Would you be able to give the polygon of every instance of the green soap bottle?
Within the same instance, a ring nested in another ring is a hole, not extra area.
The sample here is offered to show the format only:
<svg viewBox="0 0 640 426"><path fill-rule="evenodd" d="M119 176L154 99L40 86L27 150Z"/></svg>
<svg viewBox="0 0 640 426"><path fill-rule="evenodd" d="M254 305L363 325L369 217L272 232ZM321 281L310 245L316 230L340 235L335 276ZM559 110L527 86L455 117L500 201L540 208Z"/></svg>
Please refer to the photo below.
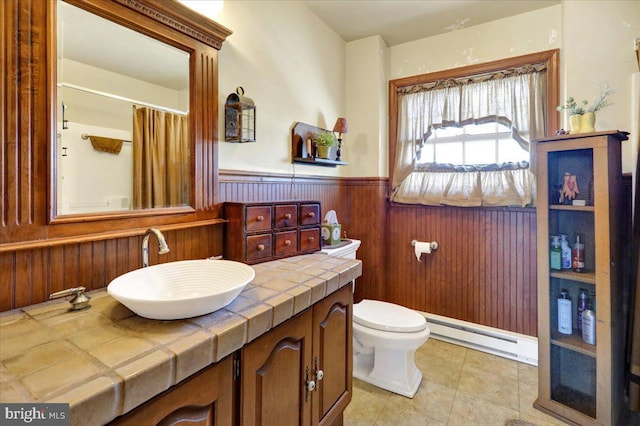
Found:
<svg viewBox="0 0 640 426"><path fill-rule="evenodd" d="M562 250L560 241L560 237L556 235L551 237L552 239L550 253L550 268L556 270L562 270Z"/></svg>

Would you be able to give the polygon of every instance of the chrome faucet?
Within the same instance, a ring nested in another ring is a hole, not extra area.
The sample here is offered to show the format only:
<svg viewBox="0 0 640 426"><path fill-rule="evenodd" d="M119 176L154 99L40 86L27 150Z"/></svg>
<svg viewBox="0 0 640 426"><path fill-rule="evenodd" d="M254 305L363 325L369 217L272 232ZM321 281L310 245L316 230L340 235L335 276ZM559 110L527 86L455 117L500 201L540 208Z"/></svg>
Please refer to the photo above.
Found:
<svg viewBox="0 0 640 426"><path fill-rule="evenodd" d="M151 234L157 235L158 243L158 247L159 249L158 254L165 254L170 252L169 248L167 244L164 236L158 229L154 228L149 228L145 233L143 238L142 245L142 267L149 267L149 239Z"/></svg>

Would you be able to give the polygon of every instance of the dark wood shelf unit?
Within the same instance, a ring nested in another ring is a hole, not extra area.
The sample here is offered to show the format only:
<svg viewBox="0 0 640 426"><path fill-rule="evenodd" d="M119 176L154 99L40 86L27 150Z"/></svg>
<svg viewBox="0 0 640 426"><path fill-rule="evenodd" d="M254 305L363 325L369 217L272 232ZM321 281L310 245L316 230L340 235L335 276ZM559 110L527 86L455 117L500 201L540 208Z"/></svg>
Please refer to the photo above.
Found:
<svg viewBox="0 0 640 426"><path fill-rule="evenodd" d="M621 405L624 393L624 337L622 331L623 318L619 308L622 295L619 283L623 255L618 236L621 231L621 142L627 139L626 132L611 131L546 138L536 141L538 202L537 207L538 333L538 396L535 407L570 424L611 426L619 424ZM582 234L585 251L585 271L579 273L568 270L550 270L550 236L559 234L567 235L572 248L574 234ZM593 205L582 206L549 204L549 195L563 180L566 173L576 176L581 198L593 190ZM584 289L590 297L595 297L596 345L589 345L582 340L582 331L577 328L577 305L579 294ZM572 302L573 335L559 333L557 300L562 290L566 290Z"/></svg>

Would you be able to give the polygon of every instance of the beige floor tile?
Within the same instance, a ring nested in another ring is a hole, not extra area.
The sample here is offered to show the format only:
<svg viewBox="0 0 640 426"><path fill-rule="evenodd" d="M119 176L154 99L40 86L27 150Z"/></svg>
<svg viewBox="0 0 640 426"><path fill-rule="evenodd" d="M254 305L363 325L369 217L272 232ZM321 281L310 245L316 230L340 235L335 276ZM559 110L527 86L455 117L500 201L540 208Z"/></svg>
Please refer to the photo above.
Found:
<svg viewBox="0 0 640 426"><path fill-rule="evenodd" d="M430 419L446 423L450 415L455 395L455 389L436 383L428 381L423 379L413 399L396 394L392 394L389 398L389 403L402 407L416 411L417 417L424 416Z"/></svg>
<svg viewBox="0 0 640 426"><path fill-rule="evenodd" d="M417 366L423 373L423 379L431 382L440 384L454 389L457 387L462 371L464 357L454 356L450 358L437 356L430 353L425 354L421 351L416 353L414 358Z"/></svg>
<svg viewBox="0 0 640 426"><path fill-rule="evenodd" d="M518 379L520 383L525 383L530 385L537 386L538 384L538 367L523 363L518 363Z"/></svg>
<svg viewBox="0 0 640 426"><path fill-rule="evenodd" d="M448 425L455 426L480 426L503 426L506 421L510 419L519 419L519 411L488 402L485 400L465 394L457 391Z"/></svg>
<svg viewBox="0 0 640 426"><path fill-rule="evenodd" d="M516 361L504 358L487 353L474 350L468 350L464 361L463 374L473 371L479 373L483 373L492 376L498 376L516 381L518 380L518 362Z"/></svg>
<svg viewBox="0 0 640 426"><path fill-rule="evenodd" d="M476 372L471 370L467 371L463 370L457 389L458 393L461 393L481 399L491 403L515 410L519 410L518 387L518 383L516 379L509 378L493 374L494 373Z"/></svg>
<svg viewBox="0 0 640 426"><path fill-rule="evenodd" d="M396 426L400 425L405 426L412 426L435 425L444 426L448 423L433 419L421 412L419 410L416 406L395 403L390 399L385 405L378 418L375 423L376 426Z"/></svg>
<svg viewBox="0 0 640 426"><path fill-rule="evenodd" d="M352 400L344 412L344 426L373 426L382 411L389 396L389 392L380 389L358 380L354 378L353 383L353 395Z"/></svg>
<svg viewBox="0 0 640 426"><path fill-rule="evenodd" d="M415 352L421 357L434 357L446 359L458 362L464 361L468 349L464 347L433 338L429 338L425 344Z"/></svg>
<svg viewBox="0 0 640 426"><path fill-rule="evenodd" d="M519 384L520 404L520 419L542 426L552 425L555 426L562 426L564 423L534 408L533 407L533 403L537 397L538 390L536 386L520 382Z"/></svg>

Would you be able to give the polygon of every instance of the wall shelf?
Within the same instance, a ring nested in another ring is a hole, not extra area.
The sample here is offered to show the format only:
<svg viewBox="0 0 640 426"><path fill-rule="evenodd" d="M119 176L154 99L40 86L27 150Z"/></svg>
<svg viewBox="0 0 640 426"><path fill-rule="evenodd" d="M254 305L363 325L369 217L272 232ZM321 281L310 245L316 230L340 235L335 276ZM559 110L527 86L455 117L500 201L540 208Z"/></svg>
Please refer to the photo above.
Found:
<svg viewBox="0 0 640 426"><path fill-rule="evenodd" d="M315 148L311 146L311 152L308 152L305 141L309 139L313 139L314 134L318 132L327 130L300 122L296 122L292 130L292 162L310 165L329 167L334 167L338 165L348 165L348 163L341 160L334 160L337 156L337 145L330 147L328 159L320 158L316 158Z"/></svg>
<svg viewBox="0 0 640 426"><path fill-rule="evenodd" d="M312 164L315 165L329 167L334 167L338 165L347 165L349 164L343 161L338 161L329 159L325 159L319 158L312 157L308 158L294 158L293 162L296 163Z"/></svg>

